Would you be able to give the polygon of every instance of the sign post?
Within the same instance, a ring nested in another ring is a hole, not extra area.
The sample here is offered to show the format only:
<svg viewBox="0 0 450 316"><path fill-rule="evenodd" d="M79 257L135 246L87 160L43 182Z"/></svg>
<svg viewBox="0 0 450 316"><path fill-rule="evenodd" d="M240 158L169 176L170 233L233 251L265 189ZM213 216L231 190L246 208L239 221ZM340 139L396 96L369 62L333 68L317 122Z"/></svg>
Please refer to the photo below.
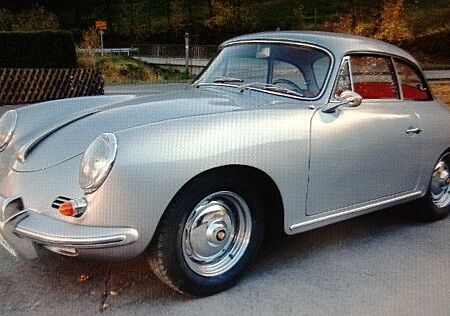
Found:
<svg viewBox="0 0 450 316"><path fill-rule="evenodd" d="M103 30L99 30L101 45L101 56L105 55L104 54L103 51L104 47L103 40L104 31Z"/></svg>
<svg viewBox="0 0 450 316"><path fill-rule="evenodd" d="M95 26L96 26L96 30L99 32L101 45L101 56L105 55L104 54L103 51L104 47L103 36L105 32L106 29L107 31L107 22L105 21L96 21Z"/></svg>

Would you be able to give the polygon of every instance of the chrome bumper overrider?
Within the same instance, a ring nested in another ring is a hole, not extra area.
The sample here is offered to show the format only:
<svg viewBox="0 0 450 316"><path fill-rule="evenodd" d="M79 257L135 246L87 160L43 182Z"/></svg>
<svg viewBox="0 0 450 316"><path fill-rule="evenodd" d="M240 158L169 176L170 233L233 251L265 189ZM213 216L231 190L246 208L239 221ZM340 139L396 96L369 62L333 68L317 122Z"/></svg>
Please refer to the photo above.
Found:
<svg viewBox="0 0 450 316"><path fill-rule="evenodd" d="M97 227L78 225L64 222L26 209L21 197L10 198L6 199L0 197L0 245L13 255L19 257L26 259L33 259L37 257L37 253L35 248L35 244L39 244L49 249L57 249L70 250L74 253L79 249L97 249L121 246L133 243L138 239L138 233L135 229L129 228L119 228Z"/></svg>

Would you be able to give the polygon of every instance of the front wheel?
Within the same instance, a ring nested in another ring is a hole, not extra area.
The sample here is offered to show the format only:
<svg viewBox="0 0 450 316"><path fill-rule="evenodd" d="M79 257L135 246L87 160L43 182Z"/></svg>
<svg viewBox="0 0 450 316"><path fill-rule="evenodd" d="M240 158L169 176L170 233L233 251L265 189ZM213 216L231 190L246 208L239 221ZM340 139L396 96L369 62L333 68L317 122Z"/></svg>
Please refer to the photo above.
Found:
<svg viewBox="0 0 450 316"><path fill-rule="evenodd" d="M216 174L204 177L188 185L174 200L164 214L150 248L149 262L152 269L163 282L179 292L196 296L205 296L219 292L231 286L245 269L255 256L261 244L263 235L263 207L260 203L260 198L249 182L237 177Z"/></svg>
<svg viewBox="0 0 450 316"><path fill-rule="evenodd" d="M450 214L450 152L446 152L439 160L434 168L428 192L421 201L421 214L423 219L427 221L433 221L440 220L446 217Z"/></svg>

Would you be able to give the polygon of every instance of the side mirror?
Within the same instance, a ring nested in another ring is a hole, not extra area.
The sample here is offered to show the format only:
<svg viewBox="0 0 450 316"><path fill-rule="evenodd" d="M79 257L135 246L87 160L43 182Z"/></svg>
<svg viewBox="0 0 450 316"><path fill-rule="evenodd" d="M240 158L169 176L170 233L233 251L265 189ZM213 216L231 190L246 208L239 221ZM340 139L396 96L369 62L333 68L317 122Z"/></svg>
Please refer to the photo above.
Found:
<svg viewBox="0 0 450 316"><path fill-rule="evenodd" d="M345 90L340 94L339 99L340 103L330 103L325 106L322 110L322 112L327 113L333 113L337 110L336 109L342 106L353 107L358 107L362 102L362 97L357 93L349 90Z"/></svg>

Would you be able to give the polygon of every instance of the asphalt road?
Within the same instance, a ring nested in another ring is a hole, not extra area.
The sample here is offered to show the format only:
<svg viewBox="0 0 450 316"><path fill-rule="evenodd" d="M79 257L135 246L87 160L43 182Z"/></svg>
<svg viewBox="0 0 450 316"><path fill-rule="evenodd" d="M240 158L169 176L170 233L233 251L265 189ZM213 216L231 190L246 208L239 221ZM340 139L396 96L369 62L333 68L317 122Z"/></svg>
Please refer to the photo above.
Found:
<svg viewBox="0 0 450 316"><path fill-rule="evenodd" d="M450 70L427 70L429 71L424 71L424 73L427 79L431 81L434 80L450 80Z"/></svg>
<svg viewBox="0 0 450 316"><path fill-rule="evenodd" d="M18 261L0 249L0 314L15 315L29 314L38 315L73 315L102 313L109 315L285 315L450 315L450 218L436 223L426 224L417 222L412 214L415 208L408 205L382 211L313 231L267 243L257 261L235 287L217 295L201 299L185 298L162 286L149 270L143 256L126 262L108 263L61 257L46 251L41 251L41 258L31 262ZM79 282L80 275L90 276L86 282Z"/></svg>

